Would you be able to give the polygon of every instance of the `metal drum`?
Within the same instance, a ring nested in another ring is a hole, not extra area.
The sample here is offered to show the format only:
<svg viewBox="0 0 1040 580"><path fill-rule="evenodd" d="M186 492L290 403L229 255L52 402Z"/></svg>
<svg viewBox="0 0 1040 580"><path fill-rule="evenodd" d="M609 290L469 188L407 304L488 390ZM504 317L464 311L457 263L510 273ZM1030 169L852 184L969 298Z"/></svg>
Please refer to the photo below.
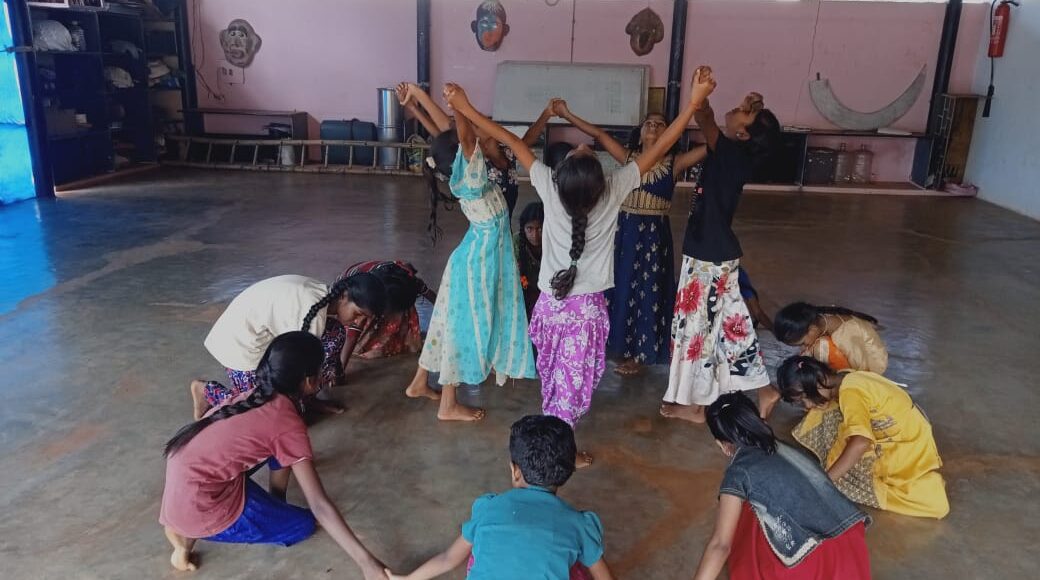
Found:
<svg viewBox="0 0 1040 580"><path fill-rule="evenodd" d="M398 101L395 90L391 88L382 88L378 90L379 94L377 126L378 140L382 142L402 142L403 111ZM401 149L389 147L378 148L378 165L385 169L396 169L400 167Z"/></svg>

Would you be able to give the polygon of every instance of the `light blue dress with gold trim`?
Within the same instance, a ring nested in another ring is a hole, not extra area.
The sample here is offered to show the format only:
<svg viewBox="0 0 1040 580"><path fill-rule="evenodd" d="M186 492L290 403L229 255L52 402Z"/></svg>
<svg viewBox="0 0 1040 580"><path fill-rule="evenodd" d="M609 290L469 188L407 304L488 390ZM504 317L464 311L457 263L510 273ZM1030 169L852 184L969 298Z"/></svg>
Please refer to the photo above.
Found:
<svg viewBox="0 0 1040 580"><path fill-rule="evenodd" d="M419 364L428 371L440 373L438 381L442 385L482 383L494 369L498 385L504 384L508 378L533 378L537 376L516 260L510 234L507 204L499 188L488 177L486 161L478 145L470 161L465 160L460 146L453 167L450 187L470 225L460 244L452 253L443 274Z"/></svg>

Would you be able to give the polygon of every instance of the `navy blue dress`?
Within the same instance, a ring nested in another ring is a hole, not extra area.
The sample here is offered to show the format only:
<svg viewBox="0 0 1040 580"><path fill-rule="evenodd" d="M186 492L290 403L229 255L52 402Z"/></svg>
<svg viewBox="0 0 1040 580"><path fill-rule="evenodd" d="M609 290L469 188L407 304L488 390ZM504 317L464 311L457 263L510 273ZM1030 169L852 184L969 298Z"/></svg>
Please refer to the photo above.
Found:
<svg viewBox="0 0 1040 580"><path fill-rule="evenodd" d="M621 208L615 242L615 287L607 292L610 316L610 331L608 341L608 354L637 360L640 364L667 364L670 360L670 335L675 299L676 280L674 271L673 240L668 214L674 192L673 157L668 156L643 176L642 185L628 196Z"/></svg>

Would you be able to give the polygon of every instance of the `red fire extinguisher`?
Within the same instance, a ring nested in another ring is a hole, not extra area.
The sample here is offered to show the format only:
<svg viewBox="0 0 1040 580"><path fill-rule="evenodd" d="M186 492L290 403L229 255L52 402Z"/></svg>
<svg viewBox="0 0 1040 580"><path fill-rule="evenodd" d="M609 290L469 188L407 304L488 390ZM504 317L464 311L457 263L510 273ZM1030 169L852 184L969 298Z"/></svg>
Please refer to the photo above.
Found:
<svg viewBox="0 0 1040 580"><path fill-rule="evenodd" d="M994 79L994 59L1004 55L1012 6L1019 6L1019 2L1015 0L1006 0L1000 1L999 6L995 6L999 0L992 0L990 19L990 38L988 50L991 66L990 83L988 88L982 116L985 118L990 116L992 100L995 91L993 83Z"/></svg>
<svg viewBox="0 0 1040 580"><path fill-rule="evenodd" d="M989 44L988 53L989 58L997 58L1003 56L1007 38L1008 28L1010 21L1011 4L1018 5L1018 2L1014 2L1009 0L1005 0L992 12L991 33Z"/></svg>

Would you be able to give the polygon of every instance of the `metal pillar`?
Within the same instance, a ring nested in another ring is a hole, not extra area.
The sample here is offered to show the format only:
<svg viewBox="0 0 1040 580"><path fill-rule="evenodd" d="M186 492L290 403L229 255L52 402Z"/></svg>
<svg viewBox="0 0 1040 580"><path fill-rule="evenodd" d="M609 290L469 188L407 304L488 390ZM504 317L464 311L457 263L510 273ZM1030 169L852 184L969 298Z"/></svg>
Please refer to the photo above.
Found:
<svg viewBox="0 0 1040 580"><path fill-rule="evenodd" d="M683 81L684 54L688 5L687 0L674 0L673 15L669 64L668 82L666 92L666 102L665 115L668 120L672 120L678 115Z"/></svg>

